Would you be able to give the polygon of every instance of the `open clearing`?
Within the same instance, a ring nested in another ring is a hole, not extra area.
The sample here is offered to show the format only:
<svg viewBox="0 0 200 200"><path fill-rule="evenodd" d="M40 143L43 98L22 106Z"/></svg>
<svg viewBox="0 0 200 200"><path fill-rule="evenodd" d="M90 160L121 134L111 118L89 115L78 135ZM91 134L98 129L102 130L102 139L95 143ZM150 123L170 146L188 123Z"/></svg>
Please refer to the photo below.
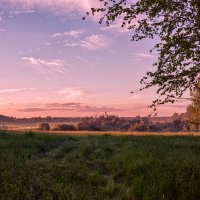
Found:
<svg viewBox="0 0 200 200"><path fill-rule="evenodd" d="M83 199L88 200L93 199L100 200L105 199L144 200L195 200L200 199L200 136L194 136L127 136L122 133L118 137L112 136L110 132L87 132L81 133L76 131L76 135L69 131L67 136L62 133L57 135L51 134L37 134L29 132L18 134L6 132L0 132L0 199L56 199L71 199L78 200Z"/></svg>

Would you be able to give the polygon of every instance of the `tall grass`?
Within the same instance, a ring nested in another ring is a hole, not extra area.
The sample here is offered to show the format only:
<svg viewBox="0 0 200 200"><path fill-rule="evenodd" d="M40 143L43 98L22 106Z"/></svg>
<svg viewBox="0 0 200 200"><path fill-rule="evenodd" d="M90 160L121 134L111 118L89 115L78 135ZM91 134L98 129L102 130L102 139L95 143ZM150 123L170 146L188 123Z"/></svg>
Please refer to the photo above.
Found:
<svg viewBox="0 0 200 200"><path fill-rule="evenodd" d="M200 137L178 136L165 137L159 136L119 136L117 137L108 135L94 136L70 136L35 134L31 132L24 134L14 134L8 133L0 133L0 199L78 199L97 199L152 200L200 200Z"/></svg>

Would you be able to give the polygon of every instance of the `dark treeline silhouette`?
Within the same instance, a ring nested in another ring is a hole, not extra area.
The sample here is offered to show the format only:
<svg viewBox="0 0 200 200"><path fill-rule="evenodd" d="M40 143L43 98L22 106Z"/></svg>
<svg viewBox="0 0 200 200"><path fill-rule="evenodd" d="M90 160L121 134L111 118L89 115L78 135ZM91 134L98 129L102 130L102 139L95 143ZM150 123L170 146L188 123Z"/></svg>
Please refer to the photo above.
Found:
<svg viewBox="0 0 200 200"><path fill-rule="evenodd" d="M98 117L90 117L82 118L82 122L78 124L78 128L79 130L100 131L128 131L149 132L174 132L187 131L191 131L187 125L187 121L186 116L185 114L180 114L176 113L171 117L158 117L160 118L153 117L147 118L149 117L143 117L137 116L133 118L121 118L113 115L109 115L105 114Z"/></svg>
<svg viewBox="0 0 200 200"><path fill-rule="evenodd" d="M40 117L28 118L17 118L0 115L0 123L15 123L19 124L30 123L39 123L38 129L47 131L51 130L56 131L71 131L75 130L96 131L127 131L150 132L170 132L193 131L198 131L194 127L189 120L188 114L187 112L181 114L175 113L170 117L142 117L138 116L134 117L120 117L113 115L109 115L106 113L102 115L93 117L82 117L84 118L78 117L75 118L71 117L51 117L49 116L44 118Z"/></svg>
<svg viewBox="0 0 200 200"><path fill-rule="evenodd" d="M81 121L81 117L54 117L48 116L43 118L41 117L24 118L20 118L10 117L2 115L0 115L0 122L15 123L43 123L47 122L45 123L63 122L79 122Z"/></svg>
<svg viewBox="0 0 200 200"><path fill-rule="evenodd" d="M66 131L72 131L76 130L85 131L126 131L149 132L179 132L196 131L193 127L188 120L187 113L186 114L182 113L183 114L174 113L173 116L169 117L142 117L138 116L130 118L118 117L114 115L109 115L105 113L106 114L94 117L87 117L81 118L81 121L75 126L76 125L63 124L59 124L53 125L51 128L48 124L44 123L40 124L40 130Z"/></svg>

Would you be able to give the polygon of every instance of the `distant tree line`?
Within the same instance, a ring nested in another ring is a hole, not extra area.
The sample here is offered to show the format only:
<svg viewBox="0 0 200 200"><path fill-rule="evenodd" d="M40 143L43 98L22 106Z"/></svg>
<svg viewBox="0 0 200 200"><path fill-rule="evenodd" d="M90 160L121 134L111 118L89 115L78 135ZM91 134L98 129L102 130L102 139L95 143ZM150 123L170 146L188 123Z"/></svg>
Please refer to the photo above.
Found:
<svg viewBox="0 0 200 200"><path fill-rule="evenodd" d="M193 131L200 131L200 82L195 91L191 95L192 102L187 108L186 113L179 114L175 113L170 117L142 117L138 116L131 118L124 118L113 115L109 115L106 113L102 115L93 117L86 117L82 118L78 117L77 118L69 117L51 117L49 116L44 118L40 117L28 118L17 118L0 115L0 130L7 129L6 123L39 123L39 130L48 131L73 131L77 130L96 131L128 131L151 132L170 132ZM76 122L77 126L69 124ZM51 128L50 123L55 124Z"/></svg>
<svg viewBox="0 0 200 200"><path fill-rule="evenodd" d="M133 118L124 118L118 117L114 115L109 115L105 113L105 114L99 116L93 117L85 117L81 119L81 122L76 125L62 124L53 125L52 127L47 123L41 123L39 127L40 130L49 131L49 130L56 131L74 131L78 130L83 131L125 131L148 132L174 132L193 131L197 131L199 130L193 128L190 121L188 121L188 113L182 114L175 113L175 114L166 120L164 120L156 121L158 119L154 118L144 117L137 116Z"/></svg>
<svg viewBox="0 0 200 200"><path fill-rule="evenodd" d="M40 117L24 118L19 118L11 117L3 115L0 115L0 122L15 123L48 123L65 122L79 122L81 121L81 117L53 117L49 116L45 117Z"/></svg>
<svg viewBox="0 0 200 200"><path fill-rule="evenodd" d="M185 115L180 115L176 113L172 116L170 121L169 122L163 121L165 122L154 122L151 118L145 117L136 116L136 117L129 120L125 118L121 118L113 115L109 115L105 114L98 117L89 117L83 118L81 123L78 124L78 129L80 130L101 131L128 131L149 132L168 132L166 131L172 132L187 131L187 124L183 117Z"/></svg>
<svg viewBox="0 0 200 200"><path fill-rule="evenodd" d="M51 128L48 123L44 123L40 124L40 130L69 131L73 130L102 131L127 131L150 132L172 132L195 131L200 131L200 82L195 90L191 95L192 103L187 107L186 112L181 114L175 113L167 121L166 119L158 121L159 118L143 117L137 116L133 118L124 118L118 117L114 115L109 115L106 113L102 115L94 117L89 117L81 118L81 122L78 123L77 128L73 125L69 125L63 124L57 125Z"/></svg>

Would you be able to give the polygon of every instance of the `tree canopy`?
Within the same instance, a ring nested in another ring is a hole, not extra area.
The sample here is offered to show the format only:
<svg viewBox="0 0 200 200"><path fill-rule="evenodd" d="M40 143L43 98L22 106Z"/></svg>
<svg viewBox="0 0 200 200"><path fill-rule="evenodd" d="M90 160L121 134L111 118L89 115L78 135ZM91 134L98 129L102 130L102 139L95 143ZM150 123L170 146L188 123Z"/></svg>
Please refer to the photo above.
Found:
<svg viewBox="0 0 200 200"><path fill-rule="evenodd" d="M108 27L114 22L120 19L122 28L126 28L133 31L132 41L139 41L148 38L152 38L159 37L159 41L151 51L156 51L158 54L158 58L154 65L156 67L156 71L147 73L142 79L141 82L144 86L139 90L147 89L156 85L158 97L150 106L156 108L158 105L171 102L173 103L182 97L186 90L194 91L197 85L200 77L200 0L119 0L98 0L103 4L98 8L92 8L90 13L86 13L94 15L98 13L103 14L103 17L99 19L99 23L105 23Z"/></svg>
<svg viewBox="0 0 200 200"><path fill-rule="evenodd" d="M196 88L195 92L193 92L191 96L192 96L192 101L191 106L190 104L187 108L186 117L187 115L187 120L191 127L194 126L194 130L197 131L199 131L200 123L200 82L198 85L199 87Z"/></svg>

